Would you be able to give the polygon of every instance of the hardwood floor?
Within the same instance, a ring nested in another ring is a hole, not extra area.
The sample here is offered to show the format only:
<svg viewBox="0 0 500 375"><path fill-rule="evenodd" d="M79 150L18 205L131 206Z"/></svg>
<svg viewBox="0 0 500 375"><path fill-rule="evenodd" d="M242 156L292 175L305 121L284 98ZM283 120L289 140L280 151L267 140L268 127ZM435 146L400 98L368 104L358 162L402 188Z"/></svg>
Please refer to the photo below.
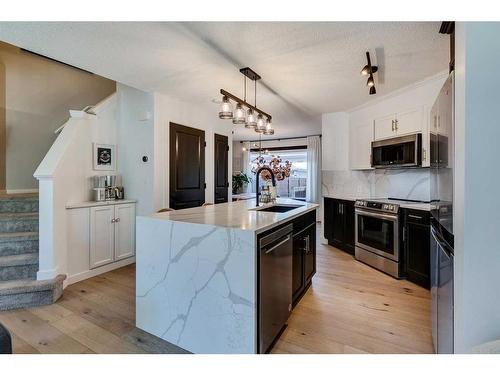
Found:
<svg viewBox="0 0 500 375"><path fill-rule="evenodd" d="M273 353L432 353L430 309L430 292L404 280L396 280L354 260L351 256L330 246L321 245L318 237L317 273L313 280L313 284L294 310L289 320L287 328L273 349ZM182 349L161 340L135 327L135 266L131 265L69 286L56 304L28 309L0 312L0 321L12 332L14 353L182 353Z"/></svg>
<svg viewBox="0 0 500 375"><path fill-rule="evenodd" d="M357 261L351 256L333 247L321 244L318 235L317 264L317 273L310 288L296 307L288 321L288 327L274 347L273 353L433 353L431 330L431 303L429 291L404 280L397 280Z"/></svg>

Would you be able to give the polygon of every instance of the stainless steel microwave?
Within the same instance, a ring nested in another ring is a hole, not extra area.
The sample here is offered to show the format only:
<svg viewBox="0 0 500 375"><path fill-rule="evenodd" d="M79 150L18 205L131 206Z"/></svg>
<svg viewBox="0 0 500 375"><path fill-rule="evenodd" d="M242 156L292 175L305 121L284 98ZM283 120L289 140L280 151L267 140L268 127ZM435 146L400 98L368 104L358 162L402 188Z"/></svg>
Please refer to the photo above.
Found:
<svg viewBox="0 0 500 375"><path fill-rule="evenodd" d="M420 167L422 164L422 133L392 138L385 140L376 141L372 142L371 164L373 168L391 168L414 167Z"/></svg>

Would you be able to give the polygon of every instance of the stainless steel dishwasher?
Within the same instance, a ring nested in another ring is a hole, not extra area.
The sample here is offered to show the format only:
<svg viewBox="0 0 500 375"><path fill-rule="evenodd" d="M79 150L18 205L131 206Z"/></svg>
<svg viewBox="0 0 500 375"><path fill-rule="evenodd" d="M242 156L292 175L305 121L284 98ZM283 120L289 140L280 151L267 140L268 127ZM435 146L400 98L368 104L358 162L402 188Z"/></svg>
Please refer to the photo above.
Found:
<svg viewBox="0 0 500 375"><path fill-rule="evenodd" d="M292 256L293 252L292 235L293 226L290 224L271 233L260 238L259 243L259 347L259 353L266 353L279 335L284 327L292 309Z"/></svg>

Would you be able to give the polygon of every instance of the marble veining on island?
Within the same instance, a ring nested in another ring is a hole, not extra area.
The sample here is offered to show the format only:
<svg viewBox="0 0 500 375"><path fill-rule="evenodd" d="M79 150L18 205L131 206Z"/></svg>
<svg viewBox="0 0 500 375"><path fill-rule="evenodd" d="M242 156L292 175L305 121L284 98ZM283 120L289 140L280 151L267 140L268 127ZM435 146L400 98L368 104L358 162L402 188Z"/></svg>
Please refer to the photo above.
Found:
<svg viewBox="0 0 500 375"><path fill-rule="evenodd" d="M316 209L317 205L283 200L279 203L302 204L301 208L285 213L260 212L252 210L252 202L236 202L170 212L137 218L136 293L136 323L138 327L167 341L195 353L257 353L257 255L256 238L258 233L280 224L308 211Z"/></svg>

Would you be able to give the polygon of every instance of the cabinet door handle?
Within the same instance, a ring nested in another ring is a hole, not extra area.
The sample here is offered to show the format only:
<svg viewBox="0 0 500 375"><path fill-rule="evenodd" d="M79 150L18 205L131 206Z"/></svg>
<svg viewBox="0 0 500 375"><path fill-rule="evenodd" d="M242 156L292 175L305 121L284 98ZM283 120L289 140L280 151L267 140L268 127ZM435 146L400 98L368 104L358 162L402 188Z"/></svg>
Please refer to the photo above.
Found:
<svg viewBox="0 0 500 375"><path fill-rule="evenodd" d="M405 227L402 232L403 242L405 242L405 239L406 235L405 237L406 229Z"/></svg>
<svg viewBox="0 0 500 375"><path fill-rule="evenodd" d="M398 121L396 118L395 123L395 128L397 132L398 129Z"/></svg>
<svg viewBox="0 0 500 375"><path fill-rule="evenodd" d="M309 236L307 236L306 238L305 236L304 242L305 240L304 251L307 255L308 254L310 249L309 248Z"/></svg>
<svg viewBox="0 0 500 375"><path fill-rule="evenodd" d="M396 130L395 129L394 126L395 128L395 121L393 120L391 120L392 127L392 131Z"/></svg>
<svg viewBox="0 0 500 375"><path fill-rule="evenodd" d="M120 218L116 218L115 221L116 222L120 222Z"/></svg>
<svg viewBox="0 0 500 375"><path fill-rule="evenodd" d="M111 223L115 223L116 221L116 220L114 217L112 220L111 218Z"/></svg>
<svg viewBox="0 0 500 375"><path fill-rule="evenodd" d="M408 213L408 217L414 218L417 219L422 219L422 217L417 215L409 214Z"/></svg>

